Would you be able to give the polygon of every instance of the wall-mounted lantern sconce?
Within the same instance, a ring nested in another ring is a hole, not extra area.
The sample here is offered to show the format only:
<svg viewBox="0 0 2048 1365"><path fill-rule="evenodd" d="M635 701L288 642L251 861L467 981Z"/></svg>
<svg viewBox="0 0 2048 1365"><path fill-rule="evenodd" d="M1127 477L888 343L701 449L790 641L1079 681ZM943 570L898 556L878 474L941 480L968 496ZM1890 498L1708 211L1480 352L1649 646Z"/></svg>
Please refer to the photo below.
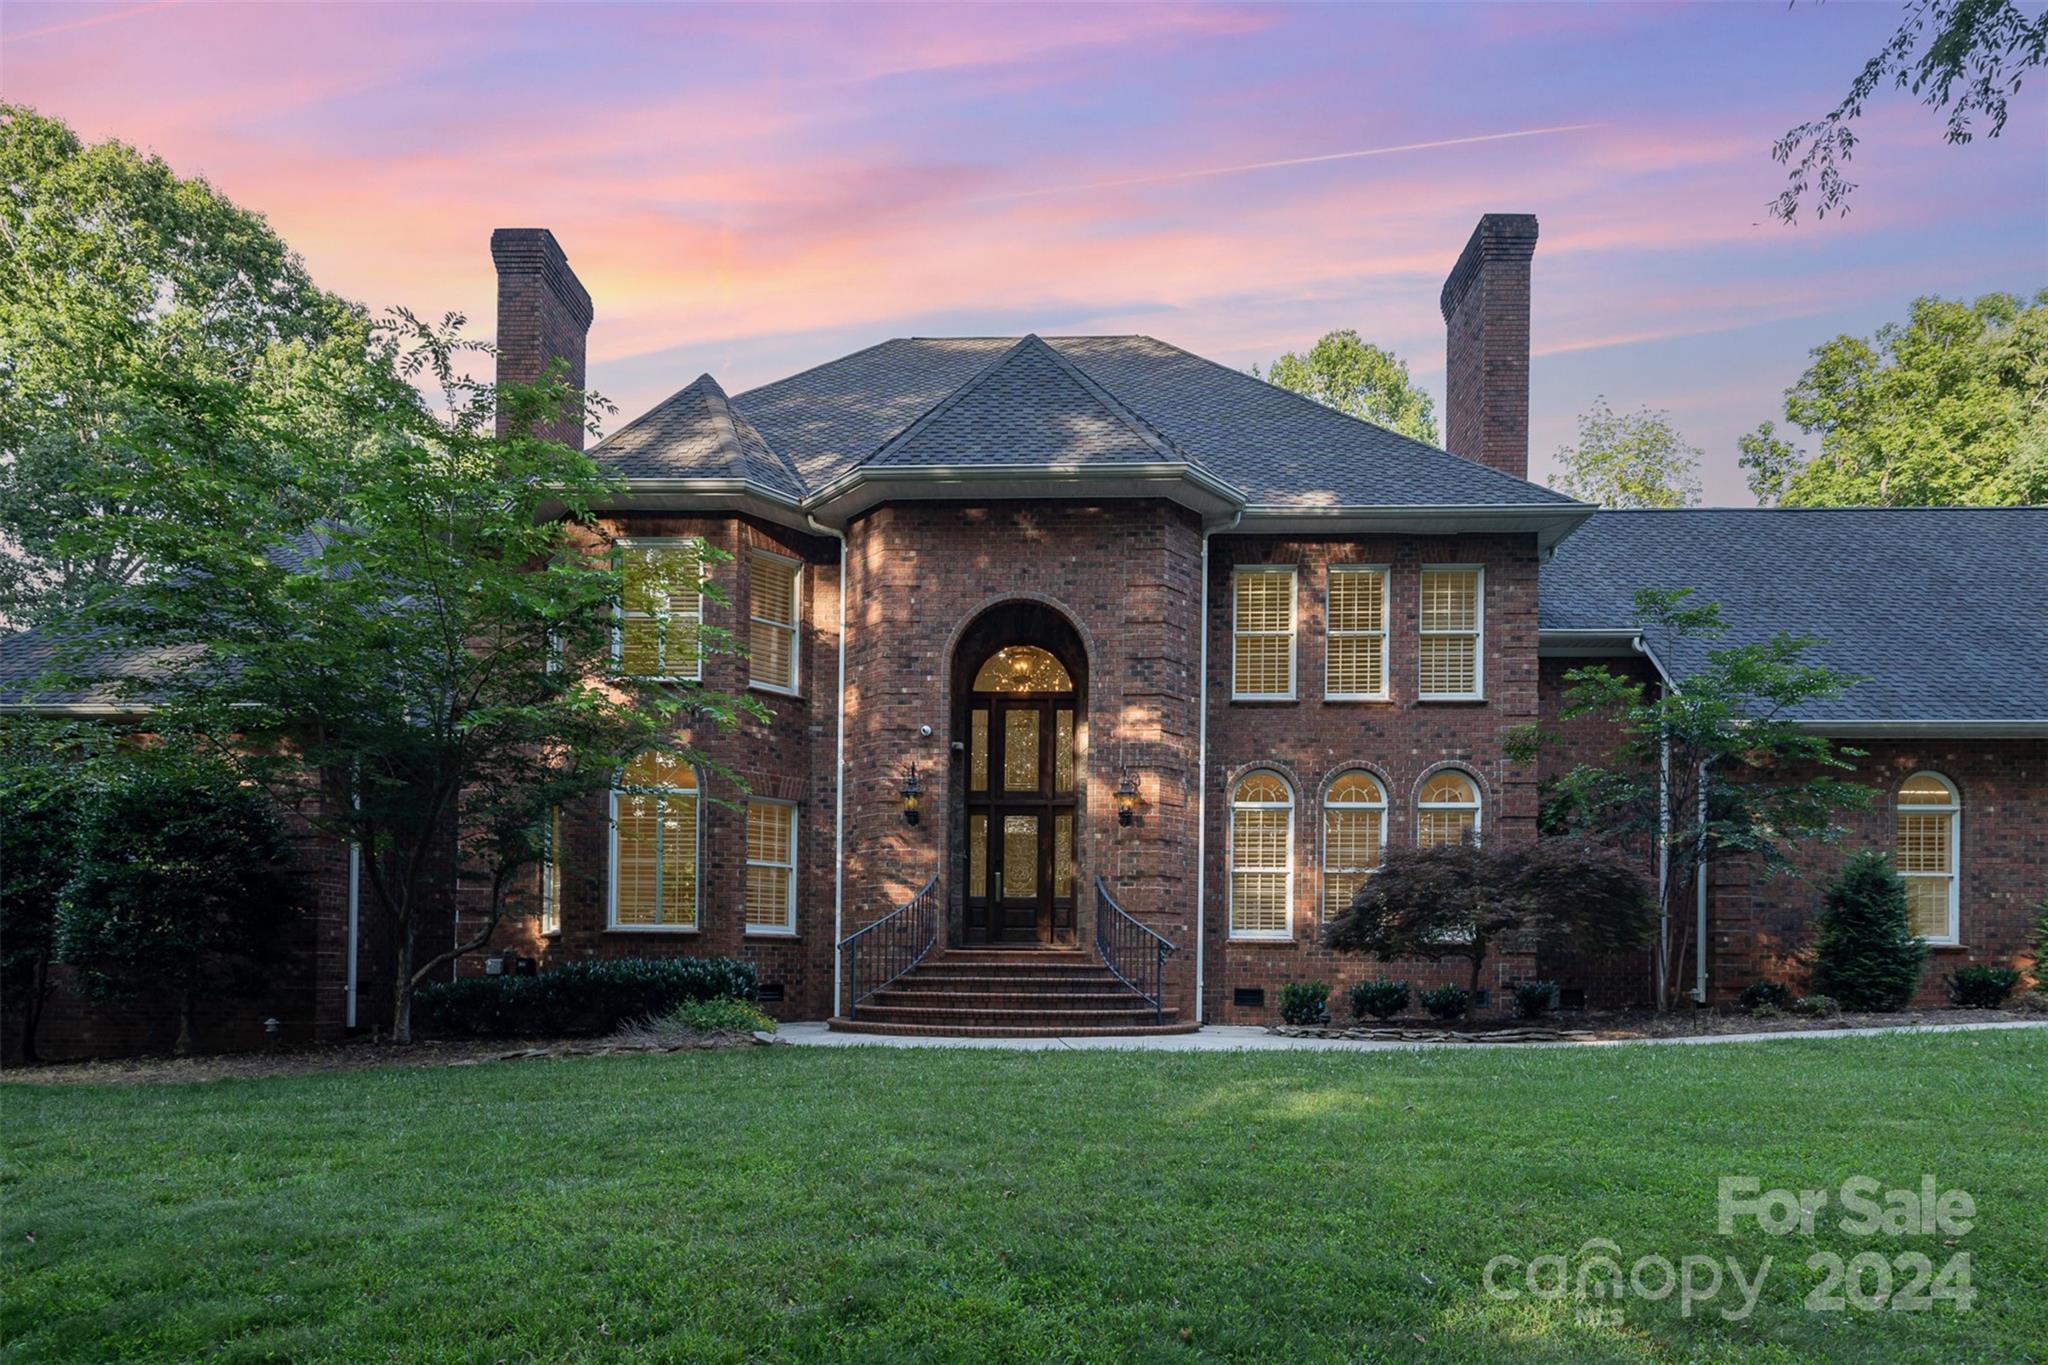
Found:
<svg viewBox="0 0 2048 1365"><path fill-rule="evenodd" d="M900 793L903 803L903 810L906 823L914 826L919 823L922 789L915 763L906 764L903 786Z"/></svg>
<svg viewBox="0 0 2048 1365"><path fill-rule="evenodd" d="M1129 827L1133 822L1134 814L1138 798L1138 793L1127 767L1121 768L1121 782L1115 794L1117 807L1119 826Z"/></svg>

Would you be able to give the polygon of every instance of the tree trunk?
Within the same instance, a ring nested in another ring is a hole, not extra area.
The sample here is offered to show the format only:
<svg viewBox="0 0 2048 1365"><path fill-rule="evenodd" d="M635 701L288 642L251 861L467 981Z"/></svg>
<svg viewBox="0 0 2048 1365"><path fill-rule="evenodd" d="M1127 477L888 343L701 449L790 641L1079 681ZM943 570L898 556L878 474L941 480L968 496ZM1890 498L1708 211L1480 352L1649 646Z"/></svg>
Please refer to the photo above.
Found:
<svg viewBox="0 0 2048 1365"><path fill-rule="evenodd" d="M1480 980L1485 953L1482 949L1471 956L1471 964L1469 993L1473 1002L1477 1003Z"/></svg>
<svg viewBox="0 0 2048 1365"><path fill-rule="evenodd" d="M181 993L179 1008L179 1028L173 1051L176 1056L182 1057L190 1055L192 1044L192 1025L194 1009L195 991L188 985Z"/></svg>
<svg viewBox="0 0 2048 1365"><path fill-rule="evenodd" d="M46 951L36 958L27 999L23 1012L23 1030L21 1039L22 1059L25 1064L38 1064L41 1060L37 1047L36 1039L48 987L49 956Z"/></svg>
<svg viewBox="0 0 2048 1365"><path fill-rule="evenodd" d="M410 915L399 929L396 968L393 985L392 1041L398 1044L409 1044L412 1040L410 1019L413 987L412 974L413 948Z"/></svg>

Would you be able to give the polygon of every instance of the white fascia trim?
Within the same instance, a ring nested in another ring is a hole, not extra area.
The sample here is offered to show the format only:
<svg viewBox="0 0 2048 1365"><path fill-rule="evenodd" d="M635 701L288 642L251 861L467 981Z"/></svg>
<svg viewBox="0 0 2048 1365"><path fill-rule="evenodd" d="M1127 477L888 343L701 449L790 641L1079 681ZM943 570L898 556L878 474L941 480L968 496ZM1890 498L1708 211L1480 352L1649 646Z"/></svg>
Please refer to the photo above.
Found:
<svg viewBox="0 0 2048 1365"><path fill-rule="evenodd" d="M154 707L143 703L63 703L8 702L0 704L0 714L18 714L60 716L117 717L141 716L153 713Z"/></svg>
<svg viewBox="0 0 2048 1365"><path fill-rule="evenodd" d="M623 496L609 498L591 507L594 514L615 511L739 511L794 530L813 529L800 504L782 493L739 479L636 478L625 480Z"/></svg>
<svg viewBox="0 0 2048 1365"><path fill-rule="evenodd" d="M1541 548L1548 551L1598 510L1585 504L1572 503L1554 506L1519 505L1299 506L1264 504L1247 505L1240 529L1244 533L1301 533L1362 532L1430 535L1441 534L1534 532Z"/></svg>
<svg viewBox="0 0 2048 1365"><path fill-rule="evenodd" d="M2048 736L2048 719L1980 720L1906 719L1850 720L1813 719L1789 721L1794 728L1827 736L1848 738L1871 737L2039 738Z"/></svg>
<svg viewBox="0 0 2048 1365"><path fill-rule="evenodd" d="M1183 463L1125 463L1101 465L994 465L858 467L825 486L805 507L819 518L843 522L884 500L909 497L931 500L982 500L1015 498L1156 497L1174 501L1206 517L1230 513L1242 506L1242 494L1195 466Z"/></svg>

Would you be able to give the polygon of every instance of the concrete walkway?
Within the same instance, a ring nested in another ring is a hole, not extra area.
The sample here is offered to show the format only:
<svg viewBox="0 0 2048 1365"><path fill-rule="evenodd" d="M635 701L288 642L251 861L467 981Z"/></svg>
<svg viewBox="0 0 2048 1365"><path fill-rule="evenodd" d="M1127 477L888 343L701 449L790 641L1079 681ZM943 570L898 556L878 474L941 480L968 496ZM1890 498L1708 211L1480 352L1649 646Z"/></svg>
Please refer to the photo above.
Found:
<svg viewBox="0 0 2048 1365"><path fill-rule="evenodd" d="M872 1035L831 1032L823 1022L784 1023L775 1036L789 1043L808 1046L944 1047L1013 1050L1127 1050L1189 1052L1324 1050L1371 1052L1450 1048L1454 1049L1611 1047L1615 1046L1738 1043L1866 1037L1897 1033L1924 1034L2010 1029L2048 1029L2048 1020L1850 1028L1713 1035L1690 1035L1665 1038L1524 1043L1457 1043L1288 1038L1251 1026L1206 1026L1195 1033L1131 1037L1089 1036L1022 1039Z"/></svg>

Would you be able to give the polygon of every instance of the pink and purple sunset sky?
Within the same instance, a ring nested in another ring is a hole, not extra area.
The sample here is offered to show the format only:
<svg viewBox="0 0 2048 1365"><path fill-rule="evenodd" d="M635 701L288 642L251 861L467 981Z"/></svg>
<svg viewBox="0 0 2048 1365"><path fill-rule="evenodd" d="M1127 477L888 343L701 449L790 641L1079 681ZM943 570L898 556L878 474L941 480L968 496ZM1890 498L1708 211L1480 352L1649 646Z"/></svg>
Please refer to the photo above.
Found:
<svg viewBox="0 0 2048 1365"><path fill-rule="evenodd" d="M2048 282L2048 89L2026 89L2001 140L1946 146L1939 118L1902 92L1874 99L1862 124L1852 213L1785 227L1765 212L1784 175L1768 156L1773 137L1830 107L1899 21L1899 4L844 7L765 6L44 4L0 5L0 94L68 120L85 137L139 144L268 216L326 286L371 305L465 311L487 336L494 292L486 238L499 224L552 227L596 300L590 381L629 418L707 369L734 392L895 334L1145 332L1242 367L1346 325L1399 353L1441 403L1444 353L1437 289L1479 213L1536 212L1532 464L1540 479L1591 399L1666 409L1703 453L1708 502L1745 504L1735 437L1771 417L1817 343L1903 316L1913 296L2035 291Z"/></svg>

